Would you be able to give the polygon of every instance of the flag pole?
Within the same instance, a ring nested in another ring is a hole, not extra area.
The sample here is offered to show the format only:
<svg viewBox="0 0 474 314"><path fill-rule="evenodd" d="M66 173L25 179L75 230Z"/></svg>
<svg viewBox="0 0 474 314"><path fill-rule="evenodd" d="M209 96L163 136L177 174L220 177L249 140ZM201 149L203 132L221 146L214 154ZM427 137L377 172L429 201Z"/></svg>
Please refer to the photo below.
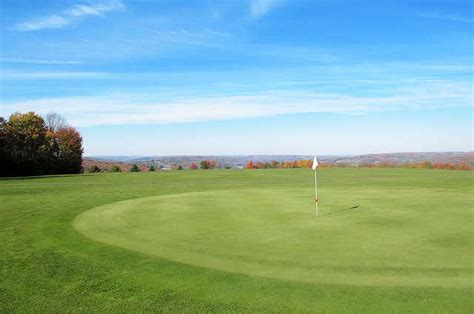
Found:
<svg viewBox="0 0 474 314"><path fill-rule="evenodd" d="M316 218L319 218L319 200L317 178L317 168L315 168L314 171L314 192L315 202Z"/></svg>
<svg viewBox="0 0 474 314"><path fill-rule="evenodd" d="M312 166L312 170L314 171L314 194L315 206L315 210L316 218L319 218L319 201L318 186L317 173L317 169L319 165L319 164L317 159L315 155Z"/></svg>

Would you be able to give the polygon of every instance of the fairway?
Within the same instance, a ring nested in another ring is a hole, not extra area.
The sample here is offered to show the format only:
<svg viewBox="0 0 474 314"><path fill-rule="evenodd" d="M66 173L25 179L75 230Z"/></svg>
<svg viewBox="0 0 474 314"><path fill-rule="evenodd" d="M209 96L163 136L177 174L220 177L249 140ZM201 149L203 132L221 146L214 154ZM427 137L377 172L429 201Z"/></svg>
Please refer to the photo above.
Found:
<svg viewBox="0 0 474 314"><path fill-rule="evenodd" d="M473 172L394 169L322 169L320 175L321 217L315 219L311 170L290 169L286 170L256 170L180 171L164 173L108 174L1 180L2 254L1 310L25 310L33 307L45 311L71 309L122 311L144 310L177 311L346 312L473 312Z"/></svg>

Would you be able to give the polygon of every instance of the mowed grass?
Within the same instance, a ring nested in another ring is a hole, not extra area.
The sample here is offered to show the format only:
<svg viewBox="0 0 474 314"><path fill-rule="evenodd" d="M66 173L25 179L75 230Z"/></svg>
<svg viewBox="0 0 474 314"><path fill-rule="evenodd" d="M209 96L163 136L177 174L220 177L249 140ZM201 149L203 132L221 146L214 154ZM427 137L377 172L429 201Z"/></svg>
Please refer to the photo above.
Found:
<svg viewBox="0 0 474 314"><path fill-rule="evenodd" d="M233 170L106 174L0 180L0 246L1 252L0 311L83 311L250 312L445 312L468 313L473 312L473 247L474 177L472 172L400 169L320 169L321 217L316 221L312 199L312 171L300 169L239 171Z"/></svg>

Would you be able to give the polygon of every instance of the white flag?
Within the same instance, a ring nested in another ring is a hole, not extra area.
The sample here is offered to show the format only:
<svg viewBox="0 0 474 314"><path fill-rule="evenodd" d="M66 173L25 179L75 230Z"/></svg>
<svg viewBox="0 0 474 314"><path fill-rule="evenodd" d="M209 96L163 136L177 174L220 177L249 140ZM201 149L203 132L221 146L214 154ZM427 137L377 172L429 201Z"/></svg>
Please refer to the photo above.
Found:
<svg viewBox="0 0 474 314"><path fill-rule="evenodd" d="M312 169L315 170L317 169L315 168L317 168L319 164L318 165L318 161L315 155L314 160L312 165Z"/></svg>

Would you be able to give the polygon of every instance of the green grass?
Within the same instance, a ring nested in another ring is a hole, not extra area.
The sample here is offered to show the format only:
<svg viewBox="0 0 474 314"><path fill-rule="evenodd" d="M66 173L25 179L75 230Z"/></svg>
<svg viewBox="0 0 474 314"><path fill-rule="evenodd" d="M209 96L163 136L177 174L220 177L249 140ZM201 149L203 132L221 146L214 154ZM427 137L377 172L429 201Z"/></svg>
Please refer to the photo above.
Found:
<svg viewBox="0 0 474 314"><path fill-rule="evenodd" d="M474 172L391 169L321 169L320 176L321 218L315 221L311 187L312 175L311 170L286 170L214 171L189 171L158 173L125 173L0 180L0 312L19 311L84 311L249 312L445 312L468 313L473 312L473 246Z"/></svg>

